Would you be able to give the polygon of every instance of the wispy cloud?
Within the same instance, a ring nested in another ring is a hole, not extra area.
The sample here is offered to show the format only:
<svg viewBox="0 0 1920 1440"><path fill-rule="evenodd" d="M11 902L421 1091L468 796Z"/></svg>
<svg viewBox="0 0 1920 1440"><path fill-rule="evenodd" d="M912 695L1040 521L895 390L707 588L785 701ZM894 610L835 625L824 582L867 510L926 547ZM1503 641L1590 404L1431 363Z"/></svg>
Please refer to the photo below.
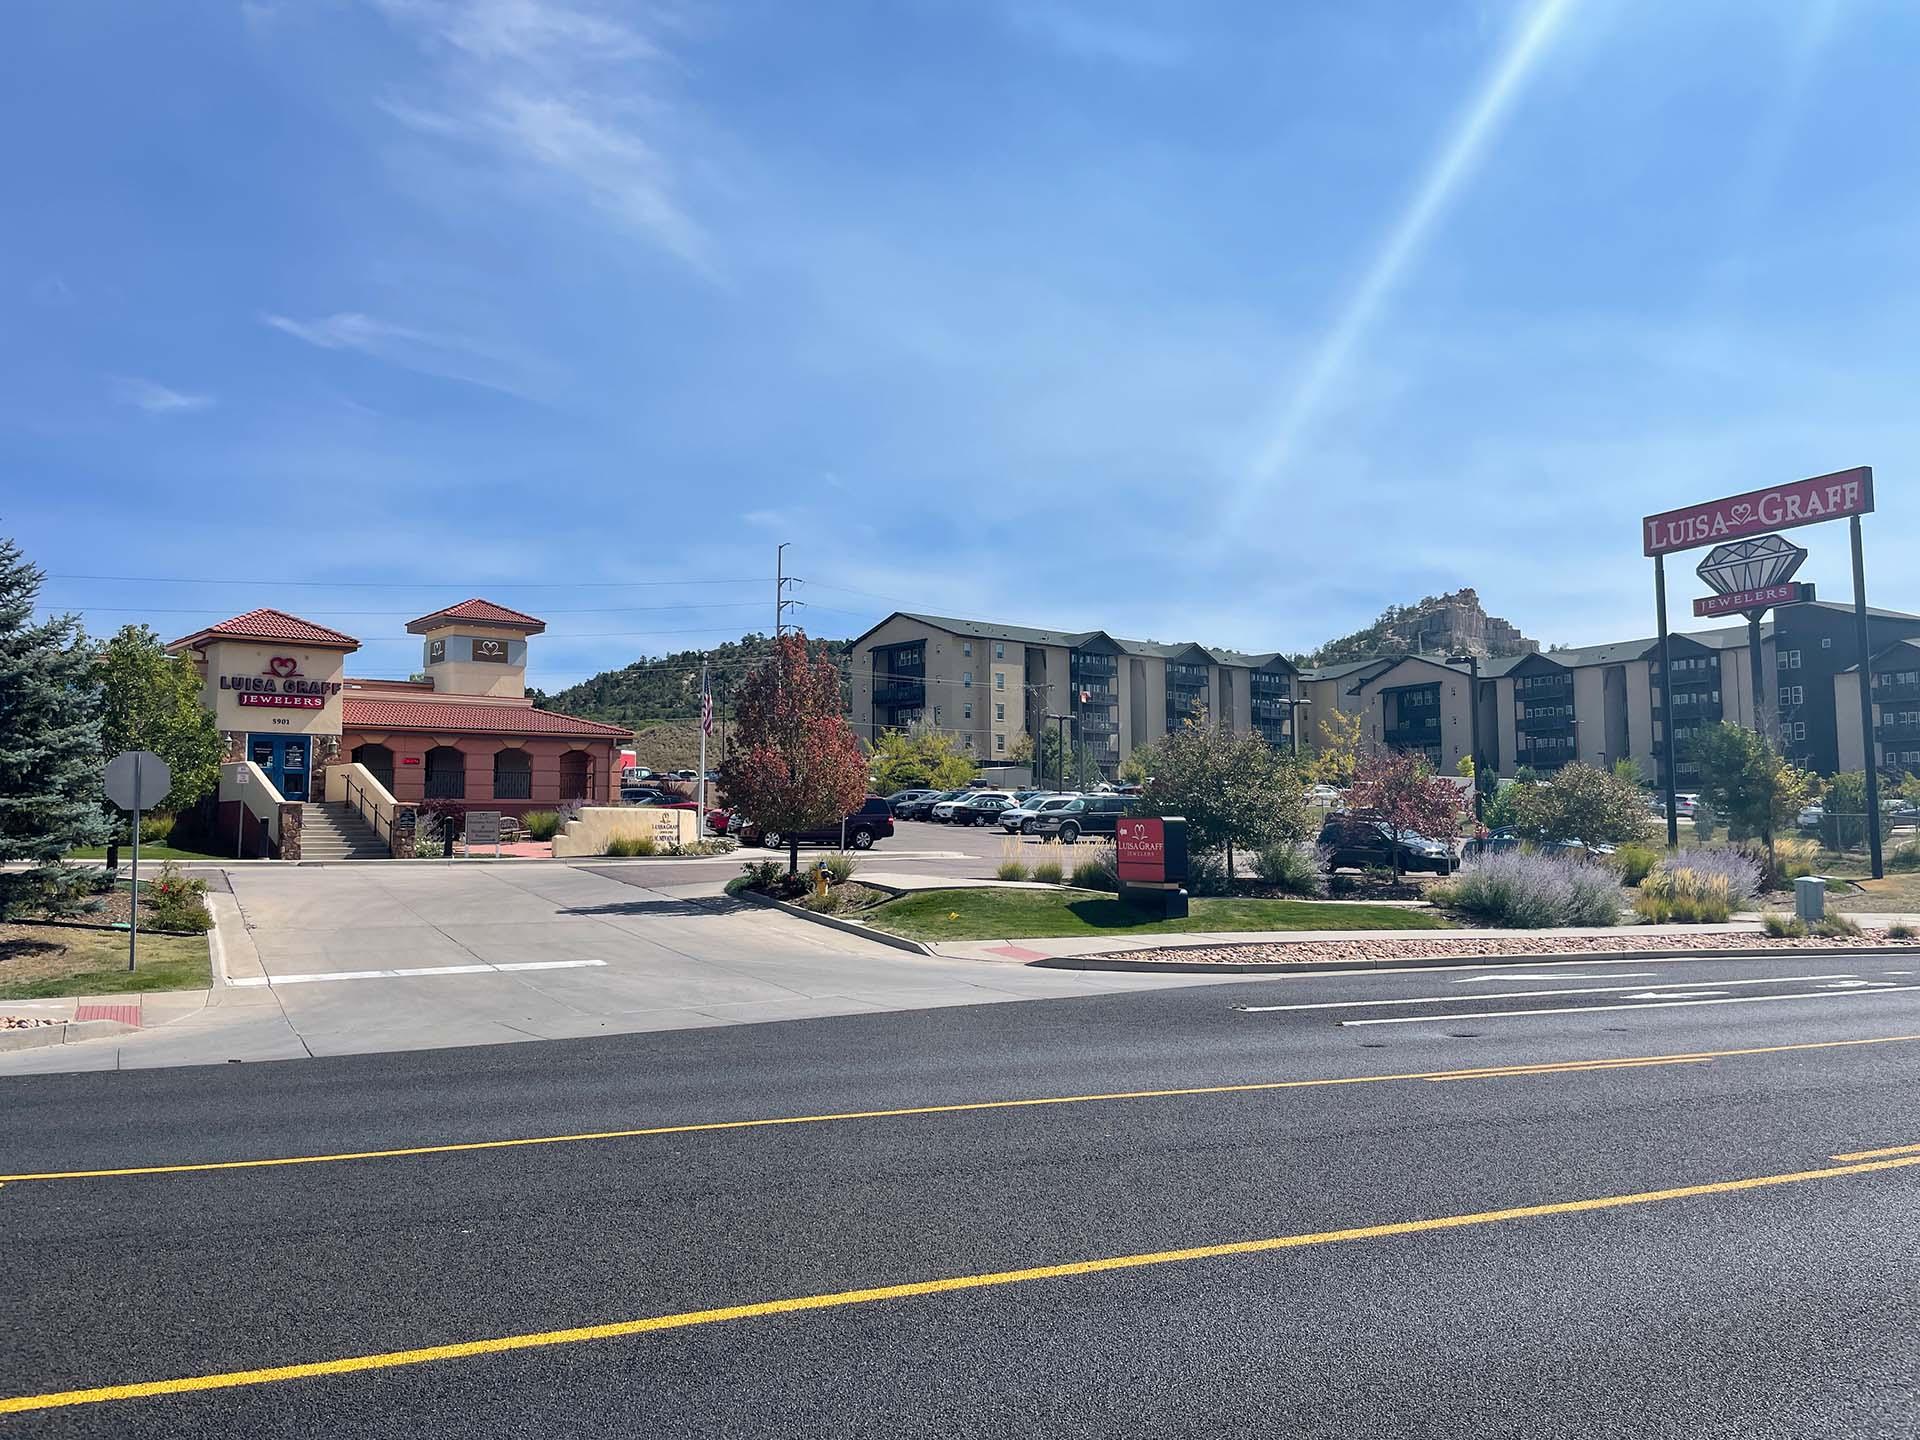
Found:
<svg viewBox="0 0 1920 1440"><path fill-rule="evenodd" d="M560 185L587 199L596 209L703 273L713 272L710 241L681 200L678 170L662 149L677 117L660 92L659 73L670 61L656 40L627 18L557 0L374 0L380 10L419 39L436 64L425 95L393 95L380 103L386 114L417 133L492 157L520 180Z"/></svg>
<svg viewBox="0 0 1920 1440"><path fill-rule="evenodd" d="M202 411L212 407L217 402L213 395L186 393L144 378L136 377L113 377L113 391L119 401L153 415L170 415Z"/></svg>
<svg viewBox="0 0 1920 1440"><path fill-rule="evenodd" d="M1111 62L1146 68L1162 68L1177 64L1186 58L1187 48L1179 37L1109 15L1091 13L1063 4L1023 3L1014 5L1007 14L1014 29L1073 58L1086 61Z"/></svg>
<svg viewBox="0 0 1920 1440"><path fill-rule="evenodd" d="M320 349L358 352L406 369L527 398L529 393L515 372L519 367L516 358L474 339L391 323L360 312L339 312L306 322L272 312L261 316L262 323Z"/></svg>

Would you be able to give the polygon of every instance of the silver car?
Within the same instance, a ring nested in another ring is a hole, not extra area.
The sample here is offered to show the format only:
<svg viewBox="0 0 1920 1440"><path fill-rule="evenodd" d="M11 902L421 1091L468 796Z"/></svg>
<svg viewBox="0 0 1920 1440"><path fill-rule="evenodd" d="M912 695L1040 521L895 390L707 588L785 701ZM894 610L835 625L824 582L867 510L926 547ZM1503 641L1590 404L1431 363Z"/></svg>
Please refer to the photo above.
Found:
<svg viewBox="0 0 1920 1440"><path fill-rule="evenodd" d="M999 818L1001 826L1009 833L1030 834L1034 833L1033 821L1037 816L1050 810L1059 809L1079 796L1071 792L1058 794L1033 796L1022 805L1003 811Z"/></svg>

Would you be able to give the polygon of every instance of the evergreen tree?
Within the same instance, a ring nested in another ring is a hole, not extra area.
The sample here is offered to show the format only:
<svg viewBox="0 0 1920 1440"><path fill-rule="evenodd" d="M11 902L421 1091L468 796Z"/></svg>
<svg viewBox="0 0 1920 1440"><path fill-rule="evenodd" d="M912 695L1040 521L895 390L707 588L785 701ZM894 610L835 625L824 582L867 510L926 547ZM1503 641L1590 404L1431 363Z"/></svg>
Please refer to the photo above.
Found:
<svg viewBox="0 0 1920 1440"><path fill-rule="evenodd" d="M10 539L0 541L0 861L30 861L25 870L0 871L0 920L28 912L59 914L75 912L91 878L85 871L63 865L60 858L74 847L99 843L107 833L98 798L101 781L101 698L91 651L74 616L65 615L34 622L33 615L43 577Z"/></svg>

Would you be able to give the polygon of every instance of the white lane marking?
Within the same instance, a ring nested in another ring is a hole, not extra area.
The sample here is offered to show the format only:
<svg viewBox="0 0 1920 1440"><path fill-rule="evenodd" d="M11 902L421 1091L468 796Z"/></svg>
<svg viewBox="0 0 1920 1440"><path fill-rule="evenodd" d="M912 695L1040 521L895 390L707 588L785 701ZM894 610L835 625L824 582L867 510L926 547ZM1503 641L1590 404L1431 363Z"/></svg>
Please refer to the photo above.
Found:
<svg viewBox="0 0 1920 1440"><path fill-rule="evenodd" d="M598 958L554 961L464 964L448 966L274 975L261 977L246 977L229 981L234 987L275 987L287 985L375 979L415 978L537 970L603 967L608 963Z"/></svg>
<svg viewBox="0 0 1920 1440"><path fill-rule="evenodd" d="M1233 1007L1248 1013L1261 1013L1442 1003L1459 1003L1489 999L1530 998L1563 995L1610 994L1635 989L1625 985L1505 992L1488 992L1420 997L1334 1002L1321 1002L1293 1005ZM1669 982L1661 988L1676 992L1705 985L1724 986L1744 986L1852 979L1844 974L1799 976L1682 982Z"/></svg>
<svg viewBox="0 0 1920 1440"><path fill-rule="evenodd" d="M1624 978L1649 978L1657 972L1619 972L1615 974L1549 973L1510 973L1504 974L1496 973L1460 977L1452 983L1459 984L1490 982L1504 982Z"/></svg>
<svg viewBox="0 0 1920 1440"><path fill-rule="evenodd" d="M1696 999L1708 998L1725 994L1725 991L1705 990L1667 991L1651 990L1621 997L1627 1000Z"/></svg>
<svg viewBox="0 0 1920 1440"><path fill-rule="evenodd" d="M1745 996L1697 1000L1672 1000L1650 1003L1529 1009L1507 1012L1488 1012L1431 1016L1387 1017L1347 1020L1336 1022L1341 1027L1410 1023L1450 1023L1455 1021L1552 1015L1601 1013L1650 1009L1749 1003L1766 1003L1810 999L1868 998L1891 993L1920 990L1920 984L1871 990L1842 992L1826 991L1807 992L1778 996Z"/></svg>

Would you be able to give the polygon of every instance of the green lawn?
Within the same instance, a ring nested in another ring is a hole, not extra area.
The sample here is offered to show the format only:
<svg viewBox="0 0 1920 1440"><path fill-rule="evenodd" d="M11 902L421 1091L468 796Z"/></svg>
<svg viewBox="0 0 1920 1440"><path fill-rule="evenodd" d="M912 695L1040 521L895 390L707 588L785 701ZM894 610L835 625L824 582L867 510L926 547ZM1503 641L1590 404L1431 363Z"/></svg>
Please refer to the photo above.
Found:
<svg viewBox="0 0 1920 1440"><path fill-rule="evenodd" d="M136 970L127 971L127 932L50 925L10 924L0 927L0 1000L208 988L210 982L209 942L204 935L188 936L141 932L138 942Z"/></svg>
<svg viewBox="0 0 1920 1440"><path fill-rule="evenodd" d="M177 848L168 845L143 843L140 849L141 862L221 860L231 858ZM107 851L105 846L75 848L66 855L67 859L105 859ZM131 846L123 843L119 848L119 862L124 867L130 867L132 859Z"/></svg>
<svg viewBox="0 0 1920 1440"><path fill-rule="evenodd" d="M1446 921L1430 912L1385 905L1329 904L1307 901L1224 898L1193 899L1187 919L1152 919L1116 897L1087 891L963 889L912 893L862 913L860 918L891 933L918 940L956 940L1276 930L1424 930L1446 928Z"/></svg>

